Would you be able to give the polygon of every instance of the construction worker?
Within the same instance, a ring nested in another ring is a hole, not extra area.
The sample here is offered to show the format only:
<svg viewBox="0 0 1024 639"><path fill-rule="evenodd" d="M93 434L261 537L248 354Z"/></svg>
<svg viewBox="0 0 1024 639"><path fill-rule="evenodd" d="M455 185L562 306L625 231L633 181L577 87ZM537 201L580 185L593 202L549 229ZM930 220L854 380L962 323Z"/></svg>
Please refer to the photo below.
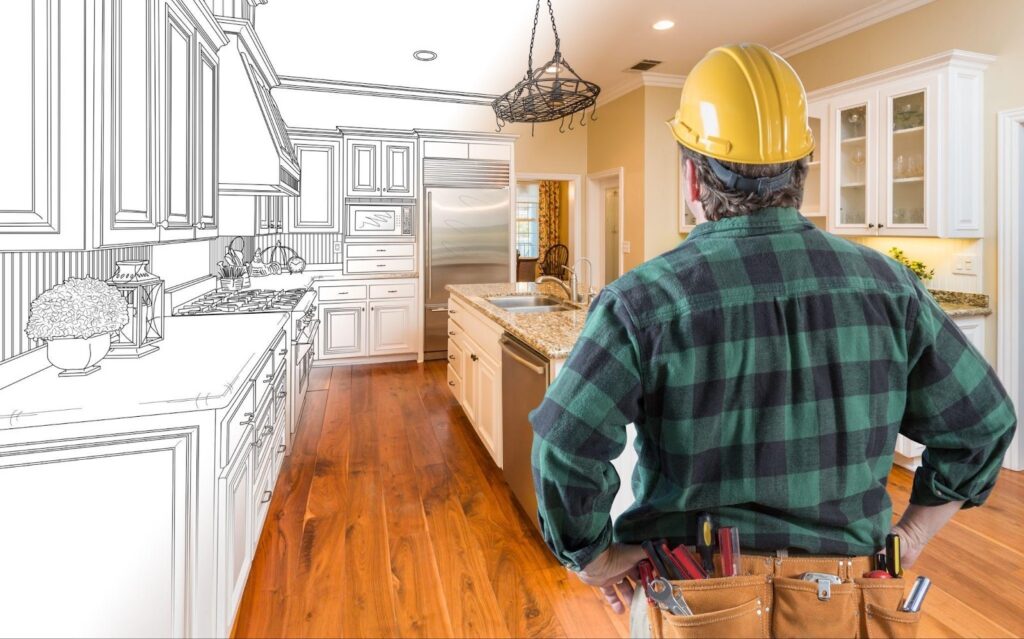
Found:
<svg viewBox="0 0 1024 639"><path fill-rule="evenodd" d="M889 530L901 535L903 567L912 565L930 539L959 509L981 505L991 492L1017 423L1013 408L995 374L911 271L876 251L825 233L799 214L813 141L807 121L805 90L793 69L780 57L761 45L741 44L712 49L688 74L671 130L682 149L684 195L699 224L678 247L639 266L607 286L595 301L577 344L531 419L534 431L533 463L542 535L555 556L586 583L599 587L614 610L621 613L633 595L641 541L658 538L694 545L697 515L706 510L718 526L737 527L743 554L783 556L795 567L819 556L837 556L844 581L885 544ZM928 447L915 476L909 508L895 528L886 488L898 432ZM632 480L635 503L613 522L608 513L621 481L610 462L623 452L629 423L635 424L638 461ZM848 630L819 626L807 633L824 636ZM820 607L814 624L837 623ZM778 633L781 613L777 604L768 614ZM730 634L720 627L706 636Z"/></svg>

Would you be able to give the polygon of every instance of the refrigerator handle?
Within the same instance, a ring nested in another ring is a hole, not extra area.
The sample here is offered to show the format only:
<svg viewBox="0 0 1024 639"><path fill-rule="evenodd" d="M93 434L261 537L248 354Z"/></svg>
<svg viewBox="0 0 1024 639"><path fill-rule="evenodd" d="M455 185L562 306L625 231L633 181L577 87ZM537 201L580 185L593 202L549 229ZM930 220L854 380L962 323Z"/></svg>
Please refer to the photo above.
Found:
<svg viewBox="0 0 1024 639"><path fill-rule="evenodd" d="M432 292L431 287L432 283L431 270L431 235L430 237L432 222L432 195L431 191L427 190L426 195L426 217L423 231L424 241L424 246L423 250L424 254L425 288L426 292L425 297L429 301L432 297Z"/></svg>

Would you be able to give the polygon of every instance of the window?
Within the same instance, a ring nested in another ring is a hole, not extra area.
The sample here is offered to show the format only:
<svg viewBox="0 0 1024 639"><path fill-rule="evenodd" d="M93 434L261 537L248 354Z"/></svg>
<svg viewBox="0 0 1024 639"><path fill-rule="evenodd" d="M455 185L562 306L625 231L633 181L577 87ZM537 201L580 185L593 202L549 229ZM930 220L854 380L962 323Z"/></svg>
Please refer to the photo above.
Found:
<svg viewBox="0 0 1024 639"><path fill-rule="evenodd" d="M539 250L539 183L518 183L517 188L516 235L516 245L520 256L524 258L537 258Z"/></svg>

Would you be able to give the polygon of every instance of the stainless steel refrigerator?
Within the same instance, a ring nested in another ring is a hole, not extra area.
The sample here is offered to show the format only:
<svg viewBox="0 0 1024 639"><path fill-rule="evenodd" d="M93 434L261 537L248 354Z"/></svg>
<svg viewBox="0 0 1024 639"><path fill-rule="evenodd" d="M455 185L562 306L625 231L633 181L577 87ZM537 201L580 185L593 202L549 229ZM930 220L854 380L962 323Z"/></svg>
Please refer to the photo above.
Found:
<svg viewBox="0 0 1024 639"><path fill-rule="evenodd" d="M470 284L510 282L512 273L511 232L511 200L509 188L461 188L435 187L426 189L425 239L425 286L424 349L426 359L442 357L447 350L447 305L449 294L445 287L450 284Z"/></svg>

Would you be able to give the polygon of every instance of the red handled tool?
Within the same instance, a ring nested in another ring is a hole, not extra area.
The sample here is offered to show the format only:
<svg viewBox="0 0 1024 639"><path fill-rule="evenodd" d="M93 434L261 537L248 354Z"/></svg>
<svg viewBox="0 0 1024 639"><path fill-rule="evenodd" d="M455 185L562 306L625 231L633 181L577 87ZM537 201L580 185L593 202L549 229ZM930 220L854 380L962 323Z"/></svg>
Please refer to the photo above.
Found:
<svg viewBox="0 0 1024 639"><path fill-rule="evenodd" d="M671 551L670 555L675 561L678 567L681 571L685 579L695 580L708 578L708 574L704 570L697 562L685 546L681 545Z"/></svg>
<svg viewBox="0 0 1024 639"><path fill-rule="evenodd" d="M739 536L738 529L734 527L721 527L718 531L718 544L722 563L723 577L730 577L740 575L740 555Z"/></svg>
<svg viewBox="0 0 1024 639"><path fill-rule="evenodd" d="M651 595L651 583L654 578L654 568L650 560L644 559L639 562L638 567L642 586L649 603L653 605L657 604Z"/></svg>

